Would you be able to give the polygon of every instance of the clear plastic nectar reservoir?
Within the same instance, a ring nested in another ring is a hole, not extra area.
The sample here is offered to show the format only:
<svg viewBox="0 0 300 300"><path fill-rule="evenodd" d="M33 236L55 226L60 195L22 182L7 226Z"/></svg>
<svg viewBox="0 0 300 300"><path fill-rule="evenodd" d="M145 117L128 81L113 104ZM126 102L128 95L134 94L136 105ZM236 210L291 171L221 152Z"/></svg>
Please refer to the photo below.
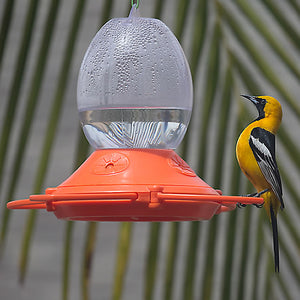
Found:
<svg viewBox="0 0 300 300"><path fill-rule="evenodd" d="M89 142L95 149L112 148L145 148L174 149L181 143L190 119L193 99L192 82L189 67L182 49L176 38L166 25L159 20L139 17L138 11L134 5L128 18L119 18L110 20L101 28L92 41L86 53L81 66L78 81L77 100L81 123L85 134Z"/></svg>

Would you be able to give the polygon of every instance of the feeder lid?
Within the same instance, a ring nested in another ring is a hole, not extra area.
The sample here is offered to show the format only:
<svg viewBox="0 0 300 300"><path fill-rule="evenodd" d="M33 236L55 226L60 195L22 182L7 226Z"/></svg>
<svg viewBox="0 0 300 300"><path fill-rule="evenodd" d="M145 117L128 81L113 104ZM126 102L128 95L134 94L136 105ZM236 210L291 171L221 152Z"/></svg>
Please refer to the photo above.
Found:
<svg viewBox="0 0 300 300"><path fill-rule="evenodd" d="M79 72L77 90L77 102L79 112L103 109L144 107L155 108L159 107L184 109L191 112L193 103L193 90L191 72L186 58L180 43L170 29L161 21L157 19L140 17L137 8L133 7L128 18L113 18L103 25L92 40L84 56Z"/></svg>
<svg viewBox="0 0 300 300"><path fill-rule="evenodd" d="M8 209L45 209L55 214L58 219L93 221L181 221L208 220L215 214L235 209L237 203L250 204L262 204L264 199L255 197L223 196L220 191L215 190L198 177L188 165L173 150L137 149L108 149L95 151L78 170L59 186L55 188L48 188L45 195L31 195L29 199L13 201L7 204Z"/></svg>

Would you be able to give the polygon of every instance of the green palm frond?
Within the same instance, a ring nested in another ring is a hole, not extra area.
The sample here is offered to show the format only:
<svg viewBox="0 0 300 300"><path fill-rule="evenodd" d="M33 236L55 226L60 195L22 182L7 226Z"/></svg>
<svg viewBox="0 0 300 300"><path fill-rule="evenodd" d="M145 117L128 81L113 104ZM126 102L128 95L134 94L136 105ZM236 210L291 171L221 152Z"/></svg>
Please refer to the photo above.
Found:
<svg viewBox="0 0 300 300"><path fill-rule="evenodd" d="M245 194L253 190L241 172L235 158L235 143L240 132L254 117L254 110L238 98L240 94L271 94L281 102L284 110L283 122L277 137L277 156L282 178L286 209L278 215L279 227L281 273L274 274L270 224L264 211L249 207L216 216L208 222L158 223L122 223L117 227L112 223L106 224L58 221L55 217L45 217L46 213L18 211L11 212L6 209L6 202L32 194L41 193L48 186L57 185L86 159L90 151L81 129L78 134L79 122L76 113L76 84L79 67L85 51L94 34L111 17L126 17L132 1L111 0L91 1L80 0L22 1L0 0L0 193L1 199L0 222L0 244L1 248L0 273L8 276L1 276L0 287L5 299L17 298L19 294L18 276L23 285L24 298L63 299L214 299L297 299L300 292L300 233L299 229L300 201L299 197L300 161L299 128L300 114L299 84L300 78L300 3L295 0L280 1L260 0L253 1L239 0L172 0L140 1L141 16L159 18L169 26L182 44L191 68L194 85L194 109L188 132L179 151L199 175L210 185L230 195ZM54 258L50 254L57 248L61 249L61 255ZM51 241L45 241L42 236L51 236ZM49 286L53 294L44 292Z"/></svg>

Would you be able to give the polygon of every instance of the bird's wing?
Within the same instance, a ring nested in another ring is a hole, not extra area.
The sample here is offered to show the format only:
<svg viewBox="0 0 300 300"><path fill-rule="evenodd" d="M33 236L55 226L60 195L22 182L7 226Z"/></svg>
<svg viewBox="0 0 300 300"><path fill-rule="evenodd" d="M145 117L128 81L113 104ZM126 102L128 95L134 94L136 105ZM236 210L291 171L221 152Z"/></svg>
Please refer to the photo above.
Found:
<svg viewBox="0 0 300 300"><path fill-rule="evenodd" d="M258 127L255 127L251 132L249 140L249 143L257 162L265 178L271 186L272 189L281 204L281 208L284 208L284 205L282 195L282 187L281 180L275 157L275 135L266 130Z"/></svg>

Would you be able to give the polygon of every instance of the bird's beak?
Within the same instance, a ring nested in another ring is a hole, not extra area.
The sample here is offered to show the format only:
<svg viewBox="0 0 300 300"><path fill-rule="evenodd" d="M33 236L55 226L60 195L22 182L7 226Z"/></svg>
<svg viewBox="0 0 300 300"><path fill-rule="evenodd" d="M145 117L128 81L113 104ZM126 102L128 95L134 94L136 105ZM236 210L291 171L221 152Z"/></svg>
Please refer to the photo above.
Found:
<svg viewBox="0 0 300 300"><path fill-rule="evenodd" d="M259 102L257 98L258 97L246 95L240 95L243 97L249 100L255 105L257 105Z"/></svg>

